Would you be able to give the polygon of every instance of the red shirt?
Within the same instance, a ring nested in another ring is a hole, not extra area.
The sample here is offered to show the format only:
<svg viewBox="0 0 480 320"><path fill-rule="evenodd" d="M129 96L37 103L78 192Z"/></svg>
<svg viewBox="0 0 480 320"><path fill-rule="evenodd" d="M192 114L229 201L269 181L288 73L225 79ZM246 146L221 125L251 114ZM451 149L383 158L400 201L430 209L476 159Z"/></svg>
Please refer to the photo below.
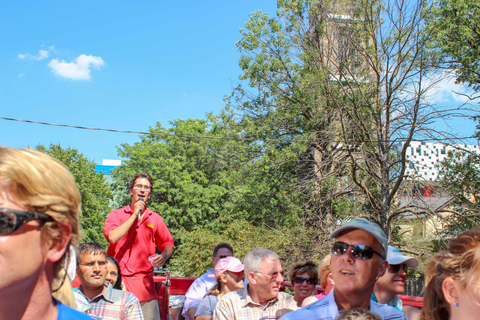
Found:
<svg viewBox="0 0 480 320"><path fill-rule="evenodd" d="M156 293L152 275L153 267L147 258L151 255L155 254L155 247L162 251L168 246L174 246L173 238L167 227L160 216L147 208L143 217L139 224L135 222L125 235L116 243L109 246L107 254L114 257L118 260L122 277L128 290L136 295L140 301L148 301L156 298ZM114 210L109 214L105 223L104 234L107 239L110 232L124 223L134 213L130 205L123 208Z"/></svg>

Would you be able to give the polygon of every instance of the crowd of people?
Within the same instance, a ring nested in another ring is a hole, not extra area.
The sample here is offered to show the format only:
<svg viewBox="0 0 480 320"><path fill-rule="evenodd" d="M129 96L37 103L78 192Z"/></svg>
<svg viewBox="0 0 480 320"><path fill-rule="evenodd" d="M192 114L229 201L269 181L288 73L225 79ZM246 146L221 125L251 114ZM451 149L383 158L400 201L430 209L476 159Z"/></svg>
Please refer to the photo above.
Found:
<svg viewBox="0 0 480 320"><path fill-rule="evenodd" d="M152 271L165 263L174 250L173 238L159 215L146 207L146 201L150 198L154 181L146 172L134 174L129 184L130 204L109 214L104 229L109 245L107 250L97 242L80 243L79 213L81 198L73 177L64 164L38 151L0 147L0 319L160 319L156 292ZM317 266L313 261L299 262L291 266L288 276L292 286L293 296L281 290L286 275L278 255L269 249L258 247L247 253L243 262L234 256L234 249L228 243L220 243L213 249L212 260L213 268L195 280L185 295L171 305L171 319L210 320L278 318L285 320L306 319L466 320L479 318L480 304L480 228L461 233L428 263L423 308L419 309L403 305L398 295L403 294L408 269L418 267L418 259L403 254L396 248L388 245L387 237L377 224L362 218L355 218L335 229L330 235L333 242L330 253ZM322 292L316 292L316 284L321 284ZM78 288L72 289L72 282L78 281Z"/></svg>

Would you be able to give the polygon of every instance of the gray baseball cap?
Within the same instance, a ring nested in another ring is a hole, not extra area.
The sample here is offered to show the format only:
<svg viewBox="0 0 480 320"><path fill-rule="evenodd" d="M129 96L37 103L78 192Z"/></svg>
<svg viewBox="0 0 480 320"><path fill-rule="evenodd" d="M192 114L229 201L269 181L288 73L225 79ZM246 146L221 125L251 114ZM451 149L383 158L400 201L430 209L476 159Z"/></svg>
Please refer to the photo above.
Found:
<svg viewBox="0 0 480 320"><path fill-rule="evenodd" d="M366 219L362 218L354 218L337 229L330 234L331 239L337 238L340 233L346 230L353 229L361 229L373 235L379 242L383 248L385 255L387 252L388 242L387 238L385 234L378 224L372 222Z"/></svg>

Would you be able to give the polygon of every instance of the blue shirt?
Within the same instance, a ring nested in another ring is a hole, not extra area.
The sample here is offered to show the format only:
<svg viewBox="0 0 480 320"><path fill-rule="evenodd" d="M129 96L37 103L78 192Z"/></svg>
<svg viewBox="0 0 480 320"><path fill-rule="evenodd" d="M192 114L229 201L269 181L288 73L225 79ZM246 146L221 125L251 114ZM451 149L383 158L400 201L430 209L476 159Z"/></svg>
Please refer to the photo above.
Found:
<svg viewBox="0 0 480 320"><path fill-rule="evenodd" d="M92 320L92 318L86 314L80 312L70 307L63 304L57 300L56 299L57 307L57 320Z"/></svg>

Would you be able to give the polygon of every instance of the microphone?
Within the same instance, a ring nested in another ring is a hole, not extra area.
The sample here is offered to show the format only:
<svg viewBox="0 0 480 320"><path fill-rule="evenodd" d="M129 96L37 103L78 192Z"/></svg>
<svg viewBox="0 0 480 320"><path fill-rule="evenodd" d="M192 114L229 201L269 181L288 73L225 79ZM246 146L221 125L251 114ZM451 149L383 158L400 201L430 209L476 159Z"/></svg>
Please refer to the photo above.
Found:
<svg viewBox="0 0 480 320"><path fill-rule="evenodd" d="M142 213L142 209L140 209L137 214L137 215L140 220L140 217ZM139 197L138 201L140 201L144 202L144 201L143 197Z"/></svg>

